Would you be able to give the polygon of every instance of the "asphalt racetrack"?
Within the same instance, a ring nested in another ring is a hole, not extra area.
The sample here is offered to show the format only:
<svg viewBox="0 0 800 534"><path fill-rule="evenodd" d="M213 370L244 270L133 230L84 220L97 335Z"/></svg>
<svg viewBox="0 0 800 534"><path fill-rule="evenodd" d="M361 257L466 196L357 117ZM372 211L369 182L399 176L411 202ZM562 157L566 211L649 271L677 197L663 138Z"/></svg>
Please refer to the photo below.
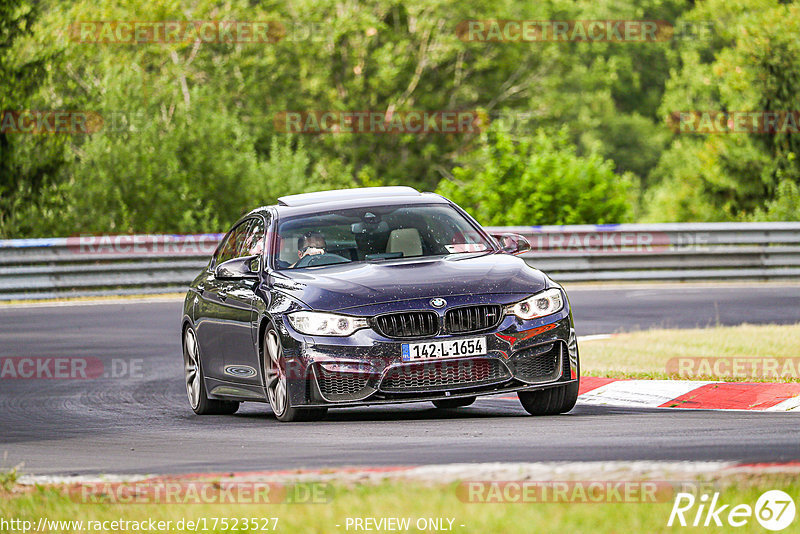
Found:
<svg viewBox="0 0 800 534"><path fill-rule="evenodd" d="M605 461L612 460L726 460L750 462L800 461L800 427L796 414L620 408L580 405L567 415L528 418L517 401L488 397L463 410L435 411L430 403L333 410L322 423L278 424L266 404L245 403L237 415L196 417L188 407L183 381L179 333L181 301L127 302L122 300L99 304L0 307L0 356L81 356L138 362L134 375L86 380L0 379L0 468L7 469L23 463L23 473L46 474L218 472L367 465L415 465L467 462ZM660 326L685 328L697 326L800 322L800 284L717 285L634 286L618 289L568 288L579 336Z"/></svg>

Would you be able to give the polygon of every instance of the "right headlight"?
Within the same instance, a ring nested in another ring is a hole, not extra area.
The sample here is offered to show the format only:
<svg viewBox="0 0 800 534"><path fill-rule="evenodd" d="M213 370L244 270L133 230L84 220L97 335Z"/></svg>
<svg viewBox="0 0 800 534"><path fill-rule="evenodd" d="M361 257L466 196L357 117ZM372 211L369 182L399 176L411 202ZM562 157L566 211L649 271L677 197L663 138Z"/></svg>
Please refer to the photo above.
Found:
<svg viewBox="0 0 800 534"><path fill-rule="evenodd" d="M553 288L541 292L516 303L506 306L505 312L508 316L512 314L522 319L528 320L553 314L561 310L564 305L562 292L558 288Z"/></svg>
<svg viewBox="0 0 800 534"><path fill-rule="evenodd" d="M369 326L366 318L339 315L330 313L309 311L299 311L287 315L290 323L294 329L303 334L314 335L341 336L348 336L358 330Z"/></svg>

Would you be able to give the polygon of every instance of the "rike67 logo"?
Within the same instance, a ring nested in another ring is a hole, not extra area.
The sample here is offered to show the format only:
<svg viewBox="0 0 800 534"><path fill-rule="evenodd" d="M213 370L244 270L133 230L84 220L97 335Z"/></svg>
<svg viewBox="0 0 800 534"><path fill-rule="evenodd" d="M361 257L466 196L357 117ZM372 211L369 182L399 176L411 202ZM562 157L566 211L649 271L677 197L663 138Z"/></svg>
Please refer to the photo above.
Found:
<svg viewBox="0 0 800 534"><path fill-rule="evenodd" d="M677 493L667 526L679 525L684 526L719 526L741 527L745 525L754 517L759 524L764 528L771 531L781 531L791 525L795 518L796 512L796 505L791 496L781 490L771 490L761 494L753 508L748 504L736 504L724 503L720 501L720 494L717 492L710 496L704 493L698 497L690 493Z"/></svg>

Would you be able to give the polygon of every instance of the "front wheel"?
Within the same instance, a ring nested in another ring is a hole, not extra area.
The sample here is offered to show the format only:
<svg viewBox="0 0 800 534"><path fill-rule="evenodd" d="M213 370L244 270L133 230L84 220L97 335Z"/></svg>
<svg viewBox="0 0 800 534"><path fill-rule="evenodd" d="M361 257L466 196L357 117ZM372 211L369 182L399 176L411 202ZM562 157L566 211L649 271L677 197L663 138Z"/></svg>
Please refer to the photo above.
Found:
<svg viewBox="0 0 800 534"><path fill-rule="evenodd" d="M220 415L233 414L238 410L240 403L233 401L224 401L207 398L204 376L202 369L199 346L196 335L192 327L187 327L184 333L183 350L184 367L186 388L189 402L192 409L197 415Z"/></svg>
<svg viewBox="0 0 800 534"><path fill-rule="evenodd" d="M554 415L568 412L575 406L578 396L579 380L569 384L537 391L521 391L517 393L520 401L524 409L531 415Z"/></svg>
<svg viewBox="0 0 800 534"><path fill-rule="evenodd" d="M270 406L277 419L282 422L309 421L319 420L325 416L328 408L296 408L291 405L291 400L288 390L288 382L286 370L286 366L279 334L272 325L265 332L263 341L265 389Z"/></svg>

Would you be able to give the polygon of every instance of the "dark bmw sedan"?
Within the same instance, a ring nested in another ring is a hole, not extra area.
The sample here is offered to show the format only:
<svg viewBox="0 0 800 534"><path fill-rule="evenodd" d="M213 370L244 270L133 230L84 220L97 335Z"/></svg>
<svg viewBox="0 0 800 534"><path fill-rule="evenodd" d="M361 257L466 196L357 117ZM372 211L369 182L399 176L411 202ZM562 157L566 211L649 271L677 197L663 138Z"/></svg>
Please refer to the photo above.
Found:
<svg viewBox="0 0 800 534"><path fill-rule="evenodd" d="M378 404L429 401L442 410L469 406L480 395L516 393L526 412L539 416L571 411L578 397L579 357L571 310L564 289L516 255L531 249L525 238L512 234L490 235L462 209L443 197L405 187L382 187L311 193L280 198L277 205L256 209L238 221L222 240L206 268L192 283L183 308L182 335L186 387L191 408L198 414L234 414L242 401L268 402L279 421L317 420L330 408Z"/></svg>

